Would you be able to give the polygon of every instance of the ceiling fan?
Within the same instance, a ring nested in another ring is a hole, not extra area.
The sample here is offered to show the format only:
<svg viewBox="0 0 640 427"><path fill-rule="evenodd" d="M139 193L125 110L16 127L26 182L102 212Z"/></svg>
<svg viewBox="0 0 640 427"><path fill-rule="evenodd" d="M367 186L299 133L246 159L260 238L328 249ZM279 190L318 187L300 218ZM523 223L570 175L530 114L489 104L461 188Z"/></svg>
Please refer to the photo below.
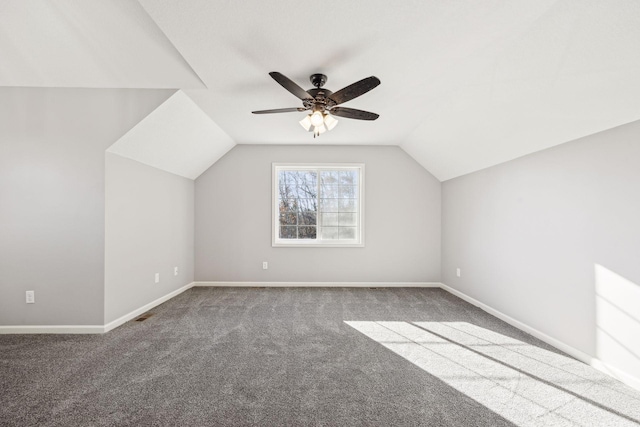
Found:
<svg viewBox="0 0 640 427"><path fill-rule="evenodd" d="M375 120L380 116L376 113L350 108L337 106L362 95L378 86L381 82L377 77L373 76L365 78L346 87L336 92L323 88L327 80L327 76L323 74L311 74L310 80L314 87L306 91L290 79L279 72L269 72L270 76L283 87L302 101L303 107L298 107L253 111L252 114L263 114L311 111L300 123L306 130L314 133L314 138L325 132L334 128L338 122L333 116L362 120Z"/></svg>

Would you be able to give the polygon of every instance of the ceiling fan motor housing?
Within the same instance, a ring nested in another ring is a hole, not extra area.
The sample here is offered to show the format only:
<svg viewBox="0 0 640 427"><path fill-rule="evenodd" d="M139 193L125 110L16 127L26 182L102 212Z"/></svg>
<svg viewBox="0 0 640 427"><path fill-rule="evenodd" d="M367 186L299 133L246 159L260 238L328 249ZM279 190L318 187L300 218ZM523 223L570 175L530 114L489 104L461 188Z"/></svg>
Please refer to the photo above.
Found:
<svg viewBox="0 0 640 427"><path fill-rule="evenodd" d="M320 111L322 112L336 105L334 101L329 98L333 92L327 89L321 88L314 88L307 91L312 98L303 101L303 105L307 108L316 111Z"/></svg>

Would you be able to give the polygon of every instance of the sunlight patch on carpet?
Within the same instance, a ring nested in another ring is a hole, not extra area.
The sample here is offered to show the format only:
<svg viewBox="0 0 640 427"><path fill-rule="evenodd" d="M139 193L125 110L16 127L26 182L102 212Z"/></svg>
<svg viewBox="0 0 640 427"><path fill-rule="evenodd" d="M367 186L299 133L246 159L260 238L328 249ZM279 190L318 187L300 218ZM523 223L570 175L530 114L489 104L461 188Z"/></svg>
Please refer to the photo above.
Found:
<svg viewBox="0 0 640 427"><path fill-rule="evenodd" d="M614 380L590 367L570 358L465 322L423 322L345 321L348 325L397 354L506 419L521 427L538 426L638 426L640 421L640 402L636 397L626 393L624 387Z"/></svg>

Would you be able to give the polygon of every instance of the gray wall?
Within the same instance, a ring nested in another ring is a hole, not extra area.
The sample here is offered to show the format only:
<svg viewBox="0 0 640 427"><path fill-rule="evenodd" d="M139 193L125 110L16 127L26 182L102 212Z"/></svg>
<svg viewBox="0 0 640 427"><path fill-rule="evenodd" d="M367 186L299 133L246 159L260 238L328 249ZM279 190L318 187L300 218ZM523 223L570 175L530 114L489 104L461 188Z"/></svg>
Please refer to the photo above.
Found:
<svg viewBox="0 0 640 427"><path fill-rule="evenodd" d="M510 316L640 379L640 223L640 122L635 122L443 183L443 257L442 270L444 283ZM454 274L457 267L462 269L460 279Z"/></svg>
<svg viewBox="0 0 640 427"><path fill-rule="evenodd" d="M102 325L104 317L104 152L108 147L169 96L173 92L161 90L10 88L0 88L0 226L0 325ZM25 290L36 290L36 304L25 304Z"/></svg>
<svg viewBox="0 0 640 427"><path fill-rule="evenodd" d="M194 181L137 162L111 153L106 153L105 240L105 323L112 321L193 281L194 251ZM156 284L154 280L155 273L160 273L160 282ZM178 267L178 275L174 276L174 267Z"/></svg>
<svg viewBox="0 0 640 427"><path fill-rule="evenodd" d="M276 146L238 145L196 180L196 256L195 269L196 281L284 281L393 282L440 281L440 183L401 149L393 146ZM271 162L344 162L365 163L365 248L271 248L272 213ZM262 261L269 261L269 270L262 270Z"/></svg>

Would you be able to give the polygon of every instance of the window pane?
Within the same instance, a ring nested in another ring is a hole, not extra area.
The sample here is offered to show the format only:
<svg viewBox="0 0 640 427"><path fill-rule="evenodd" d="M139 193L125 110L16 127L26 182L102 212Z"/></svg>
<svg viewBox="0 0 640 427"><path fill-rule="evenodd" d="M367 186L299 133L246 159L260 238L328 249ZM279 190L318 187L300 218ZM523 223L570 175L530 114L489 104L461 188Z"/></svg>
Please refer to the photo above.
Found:
<svg viewBox="0 0 640 427"><path fill-rule="evenodd" d="M297 237L297 227L295 226L281 226L280 228L280 232L279 234L281 239L296 239Z"/></svg>
<svg viewBox="0 0 640 427"><path fill-rule="evenodd" d="M317 199L317 188L315 187L297 187L296 191L299 198L313 199Z"/></svg>
<svg viewBox="0 0 640 427"><path fill-rule="evenodd" d="M321 216L321 225L324 226L335 226L339 225L339 214L335 213L322 213Z"/></svg>
<svg viewBox="0 0 640 427"><path fill-rule="evenodd" d="M295 190L295 182L289 174L289 171L280 171L278 175L278 182L279 198L284 199L288 199L297 197L297 195L294 190Z"/></svg>
<svg viewBox="0 0 640 427"><path fill-rule="evenodd" d="M346 185L357 185L358 181L357 177L358 173L356 170L347 170L345 171L340 171L339 174L339 180L341 184Z"/></svg>
<svg viewBox="0 0 640 427"><path fill-rule="evenodd" d="M287 178L287 173L286 171L282 171L278 173L278 196L280 196L280 198L285 198L290 196L291 195L287 193L287 189L291 188L291 184Z"/></svg>
<svg viewBox="0 0 640 427"><path fill-rule="evenodd" d="M328 184L330 185L339 183L339 172L337 171L321 171L320 174L321 184Z"/></svg>
<svg viewBox="0 0 640 427"><path fill-rule="evenodd" d="M339 212L338 199L320 199L320 211L324 213L325 212Z"/></svg>
<svg viewBox="0 0 640 427"><path fill-rule="evenodd" d="M299 239L315 239L316 237L316 227L314 226L302 226L298 227L298 235Z"/></svg>
<svg viewBox="0 0 640 427"><path fill-rule="evenodd" d="M314 211L304 211L298 213L298 224L301 225L316 225L316 212Z"/></svg>
<svg viewBox="0 0 640 427"><path fill-rule="evenodd" d="M355 239L356 235L356 227L339 227L339 238L342 239Z"/></svg>
<svg viewBox="0 0 640 427"><path fill-rule="evenodd" d="M338 198L339 196L339 186L322 184L320 188L320 197L323 198Z"/></svg>
<svg viewBox="0 0 640 427"><path fill-rule="evenodd" d="M296 225L297 223L297 216L295 212L288 212L284 211L286 212L280 212L279 224L282 225Z"/></svg>
<svg viewBox="0 0 640 427"><path fill-rule="evenodd" d="M357 224L357 214L355 213L340 213L339 216L339 225L342 226L356 226Z"/></svg>
<svg viewBox="0 0 640 427"><path fill-rule="evenodd" d="M322 227L321 230L322 235L321 237L322 239L333 240L338 239L339 237L338 227Z"/></svg>
<svg viewBox="0 0 640 427"><path fill-rule="evenodd" d="M297 198L293 203L293 208L299 212L310 211L317 211L317 200L315 199Z"/></svg>
<svg viewBox="0 0 640 427"><path fill-rule="evenodd" d="M340 212L357 212L357 199L339 199L339 206Z"/></svg>
<svg viewBox="0 0 640 427"><path fill-rule="evenodd" d="M279 207L279 211L282 212L293 212L297 211L295 200L296 199L283 199L278 201Z"/></svg>
<svg viewBox="0 0 640 427"><path fill-rule="evenodd" d="M300 198L317 198L317 174L315 171L295 170L288 170L284 171L279 171L278 178L279 198L283 199Z"/></svg>
<svg viewBox="0 0 640 427"><path fill-rule="evenodd" d="M340 189L340 198L357 198L358 194L357 193L357 187L355 186L341 186Z"/></svg>

